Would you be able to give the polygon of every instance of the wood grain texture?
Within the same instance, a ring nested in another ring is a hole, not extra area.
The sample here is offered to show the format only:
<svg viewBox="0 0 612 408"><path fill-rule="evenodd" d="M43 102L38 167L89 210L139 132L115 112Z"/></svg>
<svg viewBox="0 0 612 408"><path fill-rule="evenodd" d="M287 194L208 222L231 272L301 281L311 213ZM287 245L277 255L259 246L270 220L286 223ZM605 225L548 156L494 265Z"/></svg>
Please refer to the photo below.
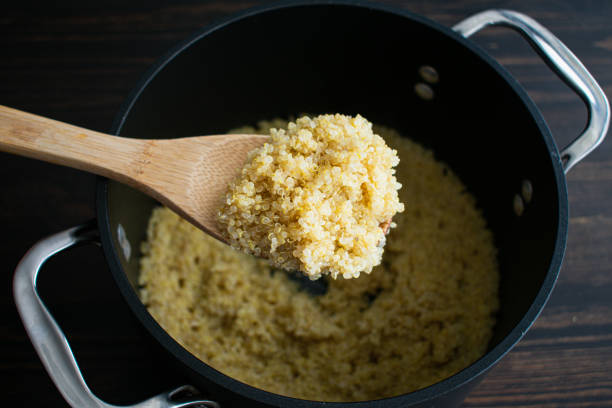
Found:
<svg viewBox="0 0 612 408"><path fill-rule="evenodd" d="M249 152L265 143L267 136L246 134L197 136L172 139L141 139L120 137L91 130L0 105L0 151L73 168L105 177L130 186L151 196L215 238L224 240L223 234L217 222L217 214L228 185L239 173L247 158Z"/></svg>
<svg viewBox="0 0 612 408"><path fill-rule="evenodd" d="M10 2L0 14L0 47L4 52L0 62L0 103L102 132L107 131L119 106L145 69L171 46L205 24L263 1L152 1L144 3L102 1ZM560 278L546 308L523 340L495 367L465 401L464 407L612 407L612 205L612 142L607 141L569 173L570 223L567 251ZM66 407L44 371L27 338L16 313L10 289L13 268L29 246L42 237L94 217L94 176L77 171L0 153L0 219L3 230L3 244L0 248L3 281L0 304L9 315L0 321L0 369L3 405L18 407L35 406ZM131 403L186 380L174 373L136 327L113 282L98 248L82 247L63 254L49 262L40 282L43 295L73 344L87 381L95 392L111 403ZM612 2L605 0L457 0L397 0L384 2L418 13L449 26L474 13L489 8L507 8L527 13L557 35L583 62L610 97L612 93ZM581 131L586 120L585 108L577 96L559 81L516 33L496 27L477 34L473 40L507 67L529 92L543 114L561 147Z"/></svg>

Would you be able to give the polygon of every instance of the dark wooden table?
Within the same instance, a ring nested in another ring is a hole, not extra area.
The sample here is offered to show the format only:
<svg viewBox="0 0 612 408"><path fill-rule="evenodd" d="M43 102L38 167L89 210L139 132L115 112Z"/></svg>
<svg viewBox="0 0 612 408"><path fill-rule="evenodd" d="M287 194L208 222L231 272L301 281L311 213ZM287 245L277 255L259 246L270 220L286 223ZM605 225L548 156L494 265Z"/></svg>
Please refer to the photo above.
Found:
<svg viewBox="0 0 612 408"><path fill-rule="evenodd" d="M255 1L172 1L127 2L116 0L81 2L71 0L48 2L8 2L0 14L0 103L100 131L108 130L118 108L143 71L170 47L194 31L218 18L263 2ZM518 346L496 366L466 400L465 407L487 406L569 407L612 406L612 155L612 142L606 142L568 174L571 215L567 254L556 289L539 319ZM25 333L14 306L11 287L13 270L22 255L38 239L94 217L94 176L77 171L0 153L0 225L2 230L0 304L5 316L0 323L0 405L9 407L66 406L41 365ZM41 291L72 343L87 381L99 397L116 404L132 403L185 380L173 372L146 346L113 282L100 250L94 246L74 249L49 261L41 281ZM535 1L488 0L436 1L412 0L388 2L421 14L449 26L474 13L487 8L510 8L529 14L551 30L572 49L602 85L607 94L612 96L612 3L608 0L554 0ZM581 101L546 68L519 36L505 29L488 29L474 39L512 71L540 107L560 145L564 145L582 130L587 116Z"/></svg>

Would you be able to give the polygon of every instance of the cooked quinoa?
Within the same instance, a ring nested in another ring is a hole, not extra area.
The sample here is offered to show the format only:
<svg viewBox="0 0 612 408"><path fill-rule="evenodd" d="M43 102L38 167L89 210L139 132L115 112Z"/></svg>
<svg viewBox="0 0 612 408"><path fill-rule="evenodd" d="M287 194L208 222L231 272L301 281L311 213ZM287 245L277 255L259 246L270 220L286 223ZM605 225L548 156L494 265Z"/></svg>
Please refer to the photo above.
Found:
<svg viewBox="0 0 612 408"><path fill-rule="evenodd" d="M274 267L290 270L300 270L313 280L327 273L333 277L356 278L361 272L370 273L373 267L380 263L384 250L385 234L381 226L405 208L398 198L399 184L394 175L394 168L399 162L396 151L388 147L383 139L373 132L371 123L359 115L355 117L336 114L313 117L304 116L280 129L270 129L270 141L251 153L239 177L230 184L218 218L226 237L232 247L269 260Z"/></svg>
<svg viewBox="0 0 612 408"><path fill-rule="evenodd" d="M373 273L352 280L321 278L328 280L328 291L322 296L309 295L283 271L273 270L267 262L234 250L210 237L165 208L158 208L152 214L141 262L141 298L153 316L168 333L198 358L227 375L253 386L282 395L320 401L362 401L404 394L433 384L463 369L484 354L492 334L498 302L498 269L492 236L473 198L449 168L434 159L432 152L386 128L374 128L399 155L401 161L397 168L397 177L403 186L399 193L406 210L393 218L397 225L389 234L382 262Z"/></svg>

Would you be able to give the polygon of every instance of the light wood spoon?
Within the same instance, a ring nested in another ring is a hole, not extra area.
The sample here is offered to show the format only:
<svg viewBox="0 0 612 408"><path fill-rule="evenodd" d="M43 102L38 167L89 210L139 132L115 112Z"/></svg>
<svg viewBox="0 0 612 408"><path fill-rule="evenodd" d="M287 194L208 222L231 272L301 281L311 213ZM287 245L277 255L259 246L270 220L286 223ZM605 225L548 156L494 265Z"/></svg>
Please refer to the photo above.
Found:
<svg viewBox="0 0 612 408"><path fill-rule="evenodd" d="M106 177L128 185L151 196L215 238L225 241L216 221L216 215L229 182L240 172L250 151L264 144L269 136L251 134L202 136L171 139L140 139L120 137L82 128L0 105L0 151L11 153L82 170Z"/></svg>
<svg viewBox="0 0 612 408"><path fill-rule="evenodd" d="M0 105L0 151L11 153L78 169L106 177L128 185L149 195L213 237L227 243L215 219L230 181L239 174L250 151L264 144L270 136L253 134L227 134L168 139L140 139L120 137L83 128ZM386 235L389 231L391 219L380 225Z"/></svg>

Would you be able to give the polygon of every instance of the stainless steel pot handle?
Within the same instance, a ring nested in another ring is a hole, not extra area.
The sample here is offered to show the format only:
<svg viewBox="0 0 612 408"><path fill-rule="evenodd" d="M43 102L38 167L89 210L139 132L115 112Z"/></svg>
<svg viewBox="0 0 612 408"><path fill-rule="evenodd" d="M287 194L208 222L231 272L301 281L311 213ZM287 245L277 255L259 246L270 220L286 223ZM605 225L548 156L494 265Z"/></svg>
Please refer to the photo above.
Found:
<svg viewBox="0 0 612 408"><path fill-rule="evenodd" d="M487 26L498 25L509 27L519 32L560 78L576 91L586 104L589 116L586 128L580 135L561 151L561 159L564 163L565 173L586 156L602 142L606 135L610 119L610 107L607 99L602 89L576 56L557 38L549 31L533 19L523 14L508 10L488 10L472 16L455 25L453 29L465 37L468 37Z"/></svg>
<svg viewBox="0 0 612 408"><path fill-rule="evenodd" d="M84 381L77 363L65 336L38 295L36 286L38 273L45 261L58 252L81 243L90 242L98 243L96 223L91 222L53 235L38 242L26 253L16 268L13 284L14 295L18 311L33 345L49 375L66 401L74 408L118 408L117 406L105 403L94 395ZM183 386L171 391L162 393L144 401L130 406L134 408L178 408L197 407L219 408L218 403L193 397L197 392L192 386Z"/></svg>

